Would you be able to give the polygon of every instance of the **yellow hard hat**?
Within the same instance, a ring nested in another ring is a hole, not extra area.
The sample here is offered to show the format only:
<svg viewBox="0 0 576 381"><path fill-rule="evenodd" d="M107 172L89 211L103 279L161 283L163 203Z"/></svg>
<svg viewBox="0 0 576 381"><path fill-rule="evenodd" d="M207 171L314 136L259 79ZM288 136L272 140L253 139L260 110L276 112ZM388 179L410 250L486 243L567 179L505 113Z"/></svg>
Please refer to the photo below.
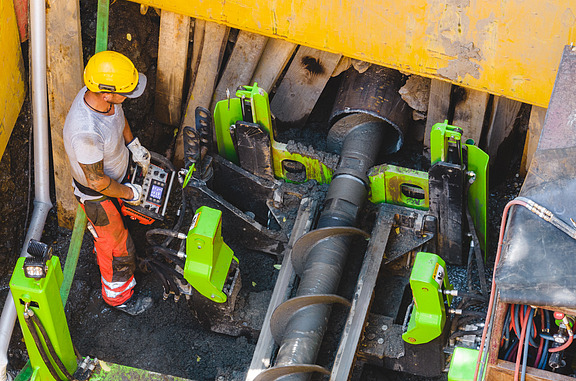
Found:
<svg viewBox="0 0 576 381"><path fill-rule="evenodd" d="M120 94L130 98L135 98L140 96L144 91L146 84L146 76L138 72L129 58L120 53L112 51L102 51L91 57L84 70L84 82L88 89L93 92L108 92Z"/></svg>

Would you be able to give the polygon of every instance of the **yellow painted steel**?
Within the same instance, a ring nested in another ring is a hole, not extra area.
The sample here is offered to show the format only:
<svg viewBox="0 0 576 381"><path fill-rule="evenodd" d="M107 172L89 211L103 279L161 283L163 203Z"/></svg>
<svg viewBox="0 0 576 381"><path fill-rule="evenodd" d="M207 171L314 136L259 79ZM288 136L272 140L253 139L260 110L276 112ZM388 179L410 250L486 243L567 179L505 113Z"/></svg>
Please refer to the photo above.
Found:
<svg viewBox="0 0 576 381"><path fill-rule="evenodd" d="M144 4L285 40L420 75L445 80L467 87L492 93L543 107L547 107L564 45L576 42L576 0L415 0L409 1L387 0L202 0L131 0Z"/></svg>
<svg viewBox="0 0 576 381"><path fill-rule="evenodd" d="M20 40L14 8L13 0L0 0L0 48L2 52L0 56L0 158L2 157L25 97L24 68L20 44Z"/></svg>

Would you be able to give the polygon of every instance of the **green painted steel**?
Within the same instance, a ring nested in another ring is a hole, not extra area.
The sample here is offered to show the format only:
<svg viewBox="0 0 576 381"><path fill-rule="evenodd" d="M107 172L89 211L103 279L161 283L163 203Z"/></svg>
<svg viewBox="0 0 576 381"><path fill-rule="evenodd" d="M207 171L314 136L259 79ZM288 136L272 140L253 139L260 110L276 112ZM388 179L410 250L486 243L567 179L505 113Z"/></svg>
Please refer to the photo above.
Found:
<svg viewBox="0 0 576 381"><path fill-rule="evenodd" d="M488 167L489 157L486 153L476 146L473 140L466 141L464 145L467 149L466 162L462 164L462 147L461 140L462 130L458 127L449 125L447 120L443 122L435 124L432 129L430 143L432 165L440 161L448 162L461 165L465 164L467 170L474 173L475 179L468 189L468 197L467 201L469 210L473 219L476 231L483 251L485 252L487 240Z"/></svg>
<svg viewBox="0 0 576 381"><path fill-rule="evenodd" d="M230 129L238 120L242 120L241 100L238 98L229 98L231 99L221 101L216 104L214 112L214 122L216 139L219 155L228 160L239 165L239 161L231 134Z"/></svg>
<svg viewBox="0 0 576 381"><path fill-rule="evenodd" d="M398 166L384 164L371 168L369 175L371 193L370 196L370 201L374 203L379 203L383 202L396 205L404 206L421 210L429 210L429 190L428 173Z"/></svg>
<svg viewBox="0 0 576 381"><path fill-rule="evenodd" d="M410 278L410 285L412 290L414 303L406 331L402 336L403 340L411 344L421 344L429 342L441 335L446 321L446 313L444 303L443 289L452 289L447 277L445 262L438 255L424 252L419 252L416 257Z"/></svg>
<svg viewBox="0 0 576 381"><path fill-rule="evenodd" d="M63 273L64 278L60 290L60 294L64 305L66 304L69 294L72 282L74 278L84 234L87 222L87 217L80 205L78 205L75 220L75 222L69 246Z"/></svg>
<svg viewBox="0 0 576 381"><path fill-rule="evenodd" d="M109 9L109 0L98 0L97 19L96 40L95 49L95 53L107 50L108 36Z"/></svg>
<svg viewBox="0 0 576 381"><path fill-rule="evenodd" d="M468 208L472 217L481 247L484 252L486 258L487 236L487 228L488 224L487 220L488 196L489 157L490 156L476 146L467 142L466 144L467 150L467 170L475 173L475 179L468 189Z"/></svg>
<svg viewBox="0 0 576 381"><path fill-rule="evenodd" d="M462 150L461 143L462 130L458 127L449 125L447 119L442 123L438 123L433 126L430 135L431 166L440 161L453 163L456 164L461 164L454 161L451 156L451 153L461 159L462 155L461 148Z"/></svg>
<svg viewBox="0 0 576 381"><path fill-rule="evenodd" d="M238 121L245 121L259 124L269 133L272 141L272 125L268 94L255 83L253 86L242 86L236 93L236 98L225 99L217 102L214 112L214 120L218 150L219 155L237 164L239 163L230 128ZM243 115L243 101L250 104L251 115Z"/></svg>
<svg viewBox="0 0 576 381"><path fill-rule="evenodd" d="M288 182L295 182L289 180L281 162L287 160L294 161L302 164L306 170L305 181L314 180L326 184L331 182L333 170L317 159L302 154L289 152L286 148L286 144L274 141L271 115L268 94L255 83L253 86L244 86L235 93L236 97L218 101L214 111L214 122L216 139L219 155L234 163L239 164L238 158L230 128L239 120L256 123L263 127L270 135L274 174L276 178L282 179ZM248 103L252 115L242 115L242 102Z"/></svg>
<svg viewBox="0 0 576 381"><path fill-rule="evenodd" d="M448 375L448 381L472 381L474 377L479 351L475 349L460 347L456 347L453 353L450 364Z"/></svg>
<svg viewBox="0 0 576 381"><path fill-rule="evenodd" d="M47 263L47 273L45 278L35 279L26 277L23 268L25 257L19 258L10 282L10 287L14 300L18 317L23 334L33 371L36 375L34 379L38 381L54 380L43 360L24 319L25 305L34 312L44 327L57 355L70 373L74 373L77 367L76 358L68 328L60 291L60 286L63 281L63 275L58 257L54 256ZM56 371L63 377L59 370Z"/></svg>
<svg viewBox="0 0 576 381"><path fill-rule="evenodd" d="M197 211L193 219L186 241L186 259L184 271L184 278L201 294L207 298L219 303L224 303L227 299L226 294L222 291L233 259L238 262L229 246L224 243L221 233L221 222L222 212L202 205Z"/></svg>
<svg viewBox="0 0 576 381"><path fill-rule="evenodd" d="M270 133L270 137L272 138L272 122L269 104L269 98L267 92L257 86L257 82L252 86L244 86L236 92L236 96L241 99L249 99L251 107L252 114L251 118L254 124L256 123L265 128L266 131Z"/></svg>

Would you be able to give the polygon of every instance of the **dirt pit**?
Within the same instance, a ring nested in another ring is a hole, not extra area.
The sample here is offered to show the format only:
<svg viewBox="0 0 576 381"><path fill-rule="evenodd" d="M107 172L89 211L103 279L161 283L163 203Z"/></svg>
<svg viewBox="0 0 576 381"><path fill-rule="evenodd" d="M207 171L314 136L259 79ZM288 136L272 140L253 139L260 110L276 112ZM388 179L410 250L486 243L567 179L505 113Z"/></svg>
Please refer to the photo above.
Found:
<svg viewBox="0 0 576 381"><path fill-rule="evenodd" d="M154 300L153 308L140 316L131 317L108 306L102 301L99 270L96 263L90 233L85 233L79 261L66 309L67 316L73 341L80 353L111 362L195 380L243 380L251 360L256 341L251 335L232 337L211 332L202 325L194 313L194 306L183 297L176 304L172 296L164 301L161 284L149 273L137 272L137 291L151 296ZM138 69L147 75L149 86L143 97L125 102L125 111L134 133L145 146L161 154L171 151L173 127L161 124L154 120L153 114L156 55L158 44L159 17L151 8L145 16L140 14L138 4L118 0L110 4L109 48L124 53L134 61ZM31 121L31 111L27 100L0 165L0 191L3 196L0 200L0 300L5 300L8 291L8 282L16 259L20 252L31 213L34 187L28 160ZM225 237L241 263L244 299L253 298L260 300L259 306L254 308L253 312L264 312L278 272L274 267L277 257L246 249L237 237ZM506 202L517 194L523 179L516 175L522 150L519 146L505 171L504 180L490 189L490 241L495 242L502 210ZM49 214L42 240L53 246L55 254L65 261L72 232L57 226L56 213L54 209ZM97 1L83 0L81 4L81 16L85 61L94 52ZM27 354L17 325L9 350L10 372L15 375L27 362ZM421 169L421 145L408 143L397 156L386 158L387 162L396 164L399 156L405 166ZM326 133L327 127L321 123L329 116L325 109L314 110L311 121L319 127L309 136L302 130L286 135L286 139L317 140L318 133ZM375 368L366 367L362 380L407 380L422 381L427 379ZM131 229L142 257L145 251L143 228L134 224ZM175 223L176 195L169 217L162 227L170 228ZM495 247L495 243L490 247L489 258L493 258ZM334 82L330 82L328 88L335 88Z"/></svg>

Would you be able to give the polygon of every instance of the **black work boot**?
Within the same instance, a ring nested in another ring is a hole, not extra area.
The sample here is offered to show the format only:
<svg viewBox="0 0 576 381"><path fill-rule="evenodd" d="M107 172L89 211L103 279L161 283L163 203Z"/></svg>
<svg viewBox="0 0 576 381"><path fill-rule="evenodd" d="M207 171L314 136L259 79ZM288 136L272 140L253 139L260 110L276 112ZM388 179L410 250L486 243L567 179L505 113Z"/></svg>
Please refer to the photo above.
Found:
<svg viewBox="0 0 576 381"><path fill-rule="evenodd" d="M133 295L131 298L122 304L113 307L128 314L134 316L138 315L149 309L153 305L153 301L151 297L140 295Z"/></svg>

